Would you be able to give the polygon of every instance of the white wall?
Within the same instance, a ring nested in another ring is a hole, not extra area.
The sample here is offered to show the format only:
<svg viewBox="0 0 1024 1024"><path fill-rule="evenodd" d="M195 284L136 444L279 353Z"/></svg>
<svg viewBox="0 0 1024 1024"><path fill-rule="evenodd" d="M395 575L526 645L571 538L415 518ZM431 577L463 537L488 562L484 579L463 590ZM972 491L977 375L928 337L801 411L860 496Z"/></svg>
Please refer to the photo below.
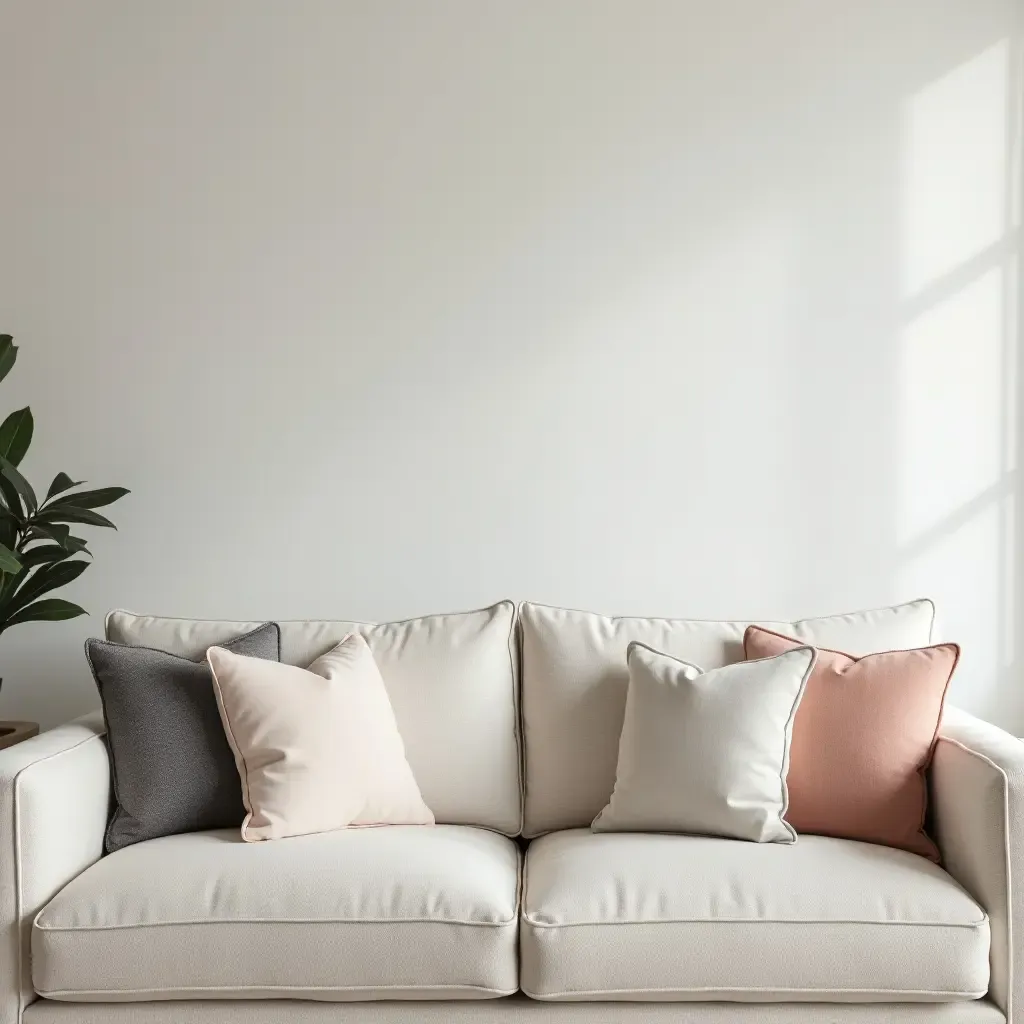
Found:
<svg viewBox="0 0 1024 1024"><path fill-rule="evenodd" d="M811 615L928 594L938 598L946 635L966 645L954 699L1011 727L1024 729L1019 633L1024 620L1015 447L1021 322L1013 318L1020 283L1021 0L362 0L16 0L0 0L0 326L22 345L20 364L0 389L0 412L31 402L38 436L24 467L43 486L57 469L135 492L111 511L122 530L94 539L96 564L68 593L94 612L89 620L16 629L0 638L0 716L59 720L96 703L80 647L110 606L181 615L387 618L469 607L511 596L617 612L720 617Z"/></svg>

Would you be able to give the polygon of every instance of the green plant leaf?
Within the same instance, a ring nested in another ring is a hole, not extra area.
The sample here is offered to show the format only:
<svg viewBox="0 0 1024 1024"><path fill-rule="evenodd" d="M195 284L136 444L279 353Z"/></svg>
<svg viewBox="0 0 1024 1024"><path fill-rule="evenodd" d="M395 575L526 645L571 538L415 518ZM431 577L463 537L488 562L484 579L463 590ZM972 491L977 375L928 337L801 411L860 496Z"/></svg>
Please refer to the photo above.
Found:
<svg viewBox="0 0 1024 1024"><path fill-rule="evenodd" d="M78 508L94 508L109 505L131 492L127 489L122 487L107 487L63 496L52 504L51 508L73 507Z"/></svg>
<svg viewBox="0 0 1024 1024"><path fill-rule="evenodd" d="M116 529L115 524L101 514L89 509L80 508L58 505L53 505L33 517L33 521L49 525L59 523L79 523Z"/></svg>
<svg viewBox="0 0 1024 1024"><path fill-rule="evenodd" d="M55 477L48 490L45 501L48 501L56 495L70 489L81 485L85 481L74 481L65 473L59 472Z"/></svg>
<svg viewBox="0 0 1024 1024"><path fill-rule="evenodd" d="M31 571L30 567L24 566L16 573L3 575L0 579L0 622L8 617L8 609L10 601L17 590L26 579Z"/></svg>
<svg viewBox="0 0 1024 1024"><path fill-rule="evenodd" d="M6 509L0 509L0 543L13 551L16 547L18 538L18 522L8 513Z"/></svg>
<svg viewBox="0 0 1024 1024"><path fill-rule="evenodd" d="M4 379L13 367L16 361L18 351L17 346L13 344L13 339L11 335L0 335L0 380Z"/></svg>
<svg viewBox="0 0 1024 1024"><path fill-rule="evenodd" d="M74 582L91 563L74 559L40 567L27 578L13 595L3 612L4 618L7 618L44 594Z"/></svg>
<svg viewBox="0 0 1024 1024"><path fill-rule="evenodd" d="M84 609L77 605L62 599L52 598L39 601L24 608L0 624L0 632L22 623L34 621L60 621L88 614Z"/></svg>
<svg viewBox="0 0 1024 1024"><path fill-rule="evenodd" d="M15 574L3 574L0 578L0 621L7 618L7 607L13 595L30 573L30 568L24 566Z"/></svg>
<svg viewBox="0 0 1024 1024"><path fill-rule="evenodd" d="M0 497L3 501L5 511L18 524L24 521L24 510L20 499L14 485L0 473Z"/></svg>
<svg viewBox="0 0 1024 1024"><path fill-rule="evenodd" d="M19 555L22 565L30 568L40 565L53 563L65 560L75 552L56 543L45 543L31 547Z"/></svg>
<svg viewBox="0 0 1024 1024"><path fill-rule="evenodd" d="M31 485L10 460L0 453L0 471L14 486L18 494L24 503L25 507L29 514L34 514L38 504L34 490Z"/></svg>
<svg viewBox="0 0 1024 1024"><path fill-rule="evenodd" d="M0 455L7 459L13 466L17 467L24 457L30 445L33 433L33 418L29 406L9 414L0 426Z"/></svg>
<svg viewBox="0 0 1024 1024"><path fill-rule="evenodd" d="M21 563L17 555L5 545L0 544L0 572L7 573L16 573L20 571L21 567Z"/></svg>
<svg viewBox="0 0 1024 1024"><path fill-rule="evenodd" d="M48 539L53 541L68 550L72 550L70 532L70 527L57 524L42 525L35 521L31 528L30 539Z"/></svg>
<svg viewBox="0 0 1024 1024"><path fill-rule="evenodd" d="M69 555L83 553L92 557L87 547L87 542L81 538L70 535L70 527L59 524L49 524L43 525L35 521L30 529L29 540L51 540Z"/></svg>

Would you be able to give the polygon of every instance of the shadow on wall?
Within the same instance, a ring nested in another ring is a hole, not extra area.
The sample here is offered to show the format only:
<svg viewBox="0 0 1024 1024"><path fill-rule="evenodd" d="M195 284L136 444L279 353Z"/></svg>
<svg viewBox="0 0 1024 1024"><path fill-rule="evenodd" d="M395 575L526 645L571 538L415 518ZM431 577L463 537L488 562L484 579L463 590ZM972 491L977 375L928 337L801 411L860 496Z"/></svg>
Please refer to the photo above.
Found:
<svg viewBox="0 0 1024 1024"><path fill-rule="evenodd" d="M1024 65L1020 39L1002 39L908 98L901 111L900 166L899 365L896 533L900 591L930 593L937 599L942 617L969 624L974 635L956 637L970 650L966 665L974 708L1002 722L1024 724L1024 685L1018 639L1024 626L1024 575L1017 541L1023 521L1018 493L1017 446L1021 384L1021 138Z"/></svg>

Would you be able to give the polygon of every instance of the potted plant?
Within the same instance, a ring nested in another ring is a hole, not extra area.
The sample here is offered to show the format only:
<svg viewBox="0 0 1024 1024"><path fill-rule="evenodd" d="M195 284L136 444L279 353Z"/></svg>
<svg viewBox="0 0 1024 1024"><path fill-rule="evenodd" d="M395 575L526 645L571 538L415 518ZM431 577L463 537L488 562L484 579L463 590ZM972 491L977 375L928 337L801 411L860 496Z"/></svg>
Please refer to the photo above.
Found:
<svg viewBox="0 0 1024 1024"><path fill-rule="evenodd" d="M130 491L119 486L80 490L84 481L74 481L64 472L57 473L42 499L18 469L32 441L34 422L29 406L11 413L0 425L0 633L25 622L66 620L88 613L78 605L50 594L77 579L89 567L91 556L85 540L71 533L81 525L115 528L114 523L95 509L114 503ZM39 731L36 723L0 722L0 747L6 747ZM16 363L18 349L10 335L0 335L0 382L6 377Z"/></svg>

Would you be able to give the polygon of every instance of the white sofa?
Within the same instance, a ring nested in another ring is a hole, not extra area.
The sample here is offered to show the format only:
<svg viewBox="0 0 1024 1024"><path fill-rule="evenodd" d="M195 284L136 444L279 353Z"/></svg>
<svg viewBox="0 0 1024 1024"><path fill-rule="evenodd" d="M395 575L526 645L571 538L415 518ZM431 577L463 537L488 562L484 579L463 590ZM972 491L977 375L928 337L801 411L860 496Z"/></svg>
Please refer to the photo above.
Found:
<svg viewBox="0 0 1024 1024"><path fill-rule="evenodd" d="M0 1024L372 1022L642 1022L1024 1022L1024 946L1014 933L1024 927L1024 744L997 728L949 709L931 768L932 829L942 849L943 868L907 852L806 834L793 846L669 835L592 834L587 826L611 793L626 684L624 648L634 638L708 667L738 659L744 623L620 618L509 602L476 612L356 628L365 634L385 676L412 767L439 825L355 830L248 845L234 831L171 836L101 856L111 777L100 718L84 718L0 753L0 813L5 824L2 846ZM774 626L816 643L857 653L927 644L934 636L929 601L889 609ZM163 619L117 612L108 617L107 636L199 657L206 648L255 624ZM306 664L354 626L344 622L282 622L282 659Z"/></svg>

